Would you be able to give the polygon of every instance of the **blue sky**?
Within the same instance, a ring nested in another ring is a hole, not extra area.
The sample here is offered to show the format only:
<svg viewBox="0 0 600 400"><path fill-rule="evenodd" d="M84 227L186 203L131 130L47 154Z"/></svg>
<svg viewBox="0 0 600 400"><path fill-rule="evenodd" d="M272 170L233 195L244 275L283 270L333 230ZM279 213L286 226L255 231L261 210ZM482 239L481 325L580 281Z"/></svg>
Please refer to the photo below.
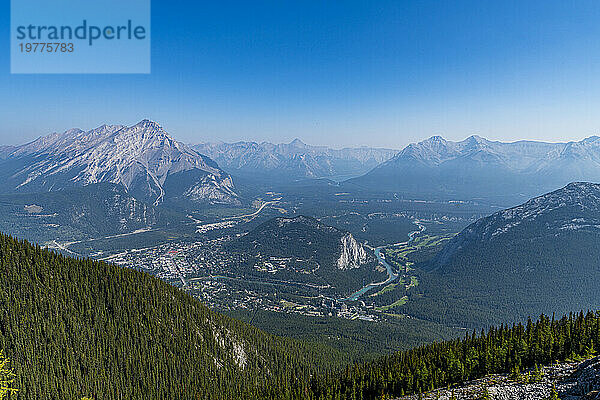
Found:
<svg viewBox="0 0 600 400"><path fill-rule="evenodd" d="M0 15L0 143L11 144L21 143L47 133L78 127L86 129L105 123L133 124L146 117L158 121L176 138L187 142L253 140L288 141L298 136L307 143L340 146L372 145L399 148L413 141L440 134L450 139L461 139L473 134L501 140L534 139L555 141L577 139L600 133L600 1L316 1L256 1L182 2L152 1L152 73L148 75L11 75L9 53L10 2L5 2Z"/></svg>

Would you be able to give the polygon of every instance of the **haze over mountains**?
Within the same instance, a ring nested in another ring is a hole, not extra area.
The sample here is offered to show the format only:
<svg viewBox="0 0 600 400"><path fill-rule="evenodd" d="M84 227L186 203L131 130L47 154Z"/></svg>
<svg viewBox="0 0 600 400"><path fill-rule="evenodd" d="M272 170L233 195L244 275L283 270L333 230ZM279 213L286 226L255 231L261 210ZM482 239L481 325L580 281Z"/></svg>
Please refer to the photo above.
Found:
<svg viewBox="0 0 600 400"><path fill-rule="evenodd" d="M481 199L494 199L512 202L550 191L574 181L600 181L600 138L595 135L577 142L561 143L549 143L529 141L521 141L509 143L493 141L477 136L472 136L460 142L448 141L438 135L418 143L411 144L388 161L383 163L363 176L349 180L348 183L368 190L397 192L404 196L432 196L440 198Z"/></svg>
<svg viewBox="0 0 600 400"><path fill-rule="evenodd" d="M339 355L323 347L324 358L300 344L281 340L209 311L186 294L201 298L209 307L248 316L247 320L276 334L310 335L315 343L338 343L341 350L364 343L449 338L463 330L522 320L530 316L599 308L600 254L600 184L574 183L495 214L498 201L512 202L572 180L600 180L600 138L592 137L578 142L557 144L533 142L499 143L474 136L454 143L437 136L406 147L402 152L367 148L334 150L306 145L298 140L282 145L247 143L193 149L173 139L156 123L145 120L133 126L105 125L87 132L77 129L47 136L22 146L0 148L0 210L2 230L30 238L65 253L98 258L151 273L182 289L178 290L140 273L89 261L70 260L0 235L8 292L21 296L5 301L5 324L27 341L0 331L3 346L19 364L24 399L47 390L35 377L46 376L52 383L49 390L59 392L63 378L44 366L57 362L69 372L68 381L77 381L102 362L113 370L64 390L78 395L81 389L116 398L139 376L145 377L128 395L140 399L151 389L163 397L191 397L198 391L221 391L228 399L245 392L250 399L275 387L302 397L325 362L337 362ZM35 308L36 301L42 301L37 318L50 328L42 331L19 318ZM45 342L52 350L35 362L24 356L23 342L28 349ZM78 328L62 336L56 333L65 324L56 324L48 309L60 309L61 319ZM148 366L153 358L160 361L159 387ZM253 193L245 188L250 177L261 183ZM405 386L416 393L434 386L426 379L425 386ZM341 182L339 178L370 169L365 175ZM398 394L404 378L397 375L392 392ZM186 372L176 386L170 371ZM82 357L70 356L64 337ZM483 199L488 203L447 201L456 199ZM99 382L116 382L114 387L97 388ZM72 314L83 306L95 312ZM127 358L113 357L115 347ZM321 324L318 335L309 329ZM381 393L373 386L366 393ZM87 340L102 335L103 341ZM96 356L108 353L107 361Z"/></svg>
<svg viewBox="0 0 600 400"><path fill-rule="evenodd" d="M492 374L573 358L591 357L600 342L600 315L592 313L560 319L541 318L534 324L496 328L480 338L468 333L465 338L421 347L343 369L338 367L350 361L333 349L315 342L299 342L267 334L255 328L212 311L186 293L141 272L89 260L67 258L0 234L0 273L3 282L0 342L16 367L15 399L78 397L87 396L117 399L126 393L128 398L195 398L210 393L213 398L288 399L375 398L417 393ZM482 317L510 318L524 311L555 307L560 312L598 306L597 286L600 276L600 254L595 245L600 237L600 184L574 183L562 189L477 221L452 240L431 265L434 279L443 285L431 286L406 304L421 307L421 314L453 324L458 312L463 323ZM262 252L269 248L279 250L279 242L291 246L298 238L310 253L322 243L339 246L341 242L327 238L314 244L304 233L315 230L326 236L345 236L342 232L306 217L273 219L242 238ZM597 371L591 371L571 398L590 398L588 390L597 388ZM394 317L418 320L418 313L407 307L410 313ZM432 295L443 295L434 308L427 308ZM371 340L367 330L364 341Z"/></svg>
<svg viewBox="0 0 600 400"><path fill-rule="evenodd" d="M235 176L277 181L286 181L310 178L332 178L339 181L347 180L343 185L346 190L356 189L377 192L394 192L404 197L413 198L433 197L441 199L488 200L507 205L516 203L563 186L572 181L600 181L600 138L593 136L577 142L557 143L522 141L508 143L488 140L477 135L458 142L449 141L439 136L434 136L421 142L410 144L401 151L373 148L335 149L319 146L310 146L297 139L288 144L274 144L266 142L204 143L193 146L197 151L212 158L224 169Z"/></svg>
<svg viewBox="0 0 600 400"><path fill-rule="evenodd" d="M145 120L133 126L105 125L86 132L78 129L48 135L25 145L0 147L0 177L6 181L3 192L41 192L105 182L120 185L131 195L144 202L157 205L169 200L199 205L210 203L237 204L243 201L230 175L271 183L318 178L328 178L344 182L344 188L383 192L393 192L409 198L428 196L444 199L484 199L509 204L555 189L573 181L600 181L600 137L593 136L577 142L553 143L522 141L508 143L492 141L475 135L457 143L437 136L409 145L401 151L366 147L337 149L308 145L297 139L287 144L275 144L266 142L206 143L188 146L173 139L157 123Z"/></svg>
<svg viewBox="0 0 600 400"><path fill-rule="evenodd" d="M0 145L0 160L2 160L6 158L10 153L16 149L16 146Z"/></svg>
<svg viewBox="0 0 600 400"><path fill-rule="evenodd" d="M267 176L277 178L293 179L333 177L348 177L361 175L394 156L398 150L365 147L355 148L334 149L323 146L313 146L305 144L298 138L289 143L275 144L267 142L203 143L193 146L200 154L205 154L214 160L223 168L231 174L245 176Z"/></svg>
<svg viewBox="0 0 600 400"><path fill-rule="evenodd" d="M600 182L600 138L595 136L577 142L551 143L528 141L504 143L473 136L459 142L448 141L438 135L408 146L401 151L371 148L339 149L308 145L297 139L288 144L246 142L202 144L189 146L175 140L156 122L144 120L133 126L106 125L87 131L74 129L45 136L22 146L4 146L0 148L0 178L5 183L0 189L4 207L15 220L3 221L3 228L11 232L21 213L35 218L27 232L40 232L52 229L65 233L64 226L69 225L69 238L101 234L122 233L184 218L187 213L217 206L248 206L266 191L283 189L282 182L305 182L295 193L329 196L334 203L343 199L334 195L339 192L369 196L374 193L408 199L473 200L506 206L520 203L531 197L554 190L573 181ZM339 185L311 185L315 177L341 181ZM82 203L96 197L95 207L83 207ZM37 218L46 214L59 216L52 220ZM261 182L260 188L249 190L253 182ZM46 235L26 236L35 241ZM27 210L22 209L29 204L40 206Z"/></svg>

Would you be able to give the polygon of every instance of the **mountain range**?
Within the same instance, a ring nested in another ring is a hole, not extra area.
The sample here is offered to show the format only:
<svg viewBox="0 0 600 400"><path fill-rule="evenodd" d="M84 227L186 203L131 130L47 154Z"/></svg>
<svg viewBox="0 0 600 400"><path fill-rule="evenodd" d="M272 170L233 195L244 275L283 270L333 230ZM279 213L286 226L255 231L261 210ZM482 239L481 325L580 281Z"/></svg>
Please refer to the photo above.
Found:
<svg viewBox="0 0 600 400"><path fill-rule="evenodd" d="M563 186L572 181L600 181L600 137L593 136L577 142L555 143L524 141L505 143L474 136L458 142L449 141L439 136L408 145L401 151L368 147L335 149L322 146L309 146L298 139L286 144L275 144L266 142L204 143L189 146L175 140L157 123L146 120L132 126L104 125L89 131L74 129L45 136L25 145L0 147L0 176L6 183L0 192L42 192L102 183L111 183L121 186L132 196L151 205L173 202L193 207L205 204L239 204L243 200L230 175L268 182L326 178L342 181L345 188L382 192L392 192L405 197L430 197L446 199L484 199L509 205Z"/></svg>
<svg viewBox="0 0 600 400"><path fill-rule="evenodd" d="M209 158L196 152L184 144L175 140L157 123L148 120L144 120L130 127L118 125L103 125L89 131L74 129L42 137L28 144L4 150L4 160L0 162L0 177L5 183L1 190L6 193L23 192L45 192L104 183L116 184L136 198L149 204L158 205L170 199L184 199L193 204L213 203L236 204L239 200L231 177Z"/></svg>
<svg viewBox="0 0 600 400"><path fill-rule="evenodd" d="M493 330L482 340L468 334L464 340L438 344L346 369L345 376L336 369L344 357L325 346L276 337L210 310L189 295L146 274L98 262L65 257L0 234L0 346L15 364L17 398L193 398L210 393L216 398L343 398L366 393L363 399L388 394L417 393L428 389L521 366L519 356L527 366L590 353L600 344L598 314L551 321L542 316L538 323ZM446 243L434 257L413 265L418 282L389 318L424 320L467 329L523 320L541 313L562 315L576 310L600 308L600 184L576 182L476 221ZM127 231L154 224L165 218L161 206L175 201L193 204L238 204L240 199L230 175L210 158L171 138L157 123L145 120L131 127L106 125L90 131L73 130L41 138L27 145L0 149L0 177L4 183L0 206L17 204L20 213L10 223L22 226L26 214L54 223L106 235L115 227ZM409 147L363 176L344 184L392 192L397 184L403 194L499 198L506 193L521 197L575 177L593 177L598 173L600 137L562 144L529 142L501 143L473 137L458 143L435 137ZM371 253L350 234L308 216L273 218L224 244L229 251L244 255L244 278L269 277L280 283L295 283L289 290L300 296L299 286L316 287L337 298L369 282L382 282L386 277ZM73 219L68 224L48 210L59 208ZM327 370L328 378L318 379Z"/></svg>
<svg viewBox="0 0 600 400"><path fill-rule="evenodd" d="M225 170L233 175L248 176L257 176L284 179L325 178L341 178L361 175L394 156L398 150L365 147L336 149L323 146L313 146L305 144L298 138L289 143L275 144L267 142L205 143L197 144L192 147L200 153L205 154L214 160Z"/></svg>
<svg viewBox="0 0 600 400"><path fill-rule="evenodd" d="M396 192L404 196L430 196L442 198L485 199L504 200L511 203L529 198L560 187L574 181L600 182L600 137L593 136L577 142L559 143L550 143L530 141L520 141L509 143L488 140L477 135L458 142L448 141L438 135L421 142L409 145L389 160L378 166L363 176L351 179L346 183L365 189L380 191Z"/></svg>

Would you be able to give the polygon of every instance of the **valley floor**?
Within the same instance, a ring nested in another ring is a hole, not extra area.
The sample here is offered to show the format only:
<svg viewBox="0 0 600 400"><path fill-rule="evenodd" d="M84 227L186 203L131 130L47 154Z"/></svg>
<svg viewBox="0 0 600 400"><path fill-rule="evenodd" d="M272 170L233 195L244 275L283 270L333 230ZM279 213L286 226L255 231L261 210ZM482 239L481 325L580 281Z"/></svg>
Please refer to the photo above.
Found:
<svg viewBox="0 0 600 400"><path fill-rule="evenodd" d="M481 379L469 382L451 389L440 389L422 395L423 400L471 400L480 399L503 400L553 400L553 392L554 388L560 400L575 400L582 399L591 400L600 399L600 357L596 357L582 362L567 362L541 368L542 376L538 382L528 383L520 383L510 378L507 374L501 375L491 375ZM404 400L419 400L419 394L400 398ZM486 389L490 397L484 395ZM533 375L533 370L528 373Z"/></svg>

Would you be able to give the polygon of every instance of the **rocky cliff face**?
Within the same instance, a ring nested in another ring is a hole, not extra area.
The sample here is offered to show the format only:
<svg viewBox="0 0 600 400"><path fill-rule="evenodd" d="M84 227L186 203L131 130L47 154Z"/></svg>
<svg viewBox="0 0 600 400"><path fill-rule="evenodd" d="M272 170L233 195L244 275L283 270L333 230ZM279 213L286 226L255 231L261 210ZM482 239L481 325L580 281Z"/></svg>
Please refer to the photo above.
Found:
<svg viewBox="0 0 600 400"><path fill-rule="evenodd" d="M207 175L198 181L184 192L183 196L193 202L200 203L207 202L225 204L241 204L236 193L232 178L228 176L220 180L213 175Z"/></svg>
<svg viewBox="0 0 600 400"><path fill-rule="evenodd" d="M362 245L358 243L351 233L346 233L341 239L341 251L340 256L337 261L337 267L342 270L355 268L359 268L363 264L367 262L367 255Z"/></svg>
<svg viewBox="0 0 600 400"><path fill-rule="evenodd" d="M369 282L381 282L387 276L377 266L376 258L361 245L350 233L325 224L315 218L299 215L291 218L279 217L268 220L245 234L231 241L226 242L223 247L224 251L249 261L240 264L239 269L234 270L237 276L250 276L263 279L298 282L301 292L311 296L317 293L333 298L345 298Z"/></svg>
<svg viewBox="0 0 600 400"><path fill-rule="evenodd" d="M232 179L212 160L175 140L156 122L144 120L130 127L115 125L105 125L86 132L78 129L72 129L65 132L52 134L12 150L0 167L0 175L5 176L8 182L4 190L35 192L43 192L102 183L110 183L122 186L129 193L141 200L156 205L171 197L186 197L195 202L239 203L238 197L234 190Z"/></svg>

